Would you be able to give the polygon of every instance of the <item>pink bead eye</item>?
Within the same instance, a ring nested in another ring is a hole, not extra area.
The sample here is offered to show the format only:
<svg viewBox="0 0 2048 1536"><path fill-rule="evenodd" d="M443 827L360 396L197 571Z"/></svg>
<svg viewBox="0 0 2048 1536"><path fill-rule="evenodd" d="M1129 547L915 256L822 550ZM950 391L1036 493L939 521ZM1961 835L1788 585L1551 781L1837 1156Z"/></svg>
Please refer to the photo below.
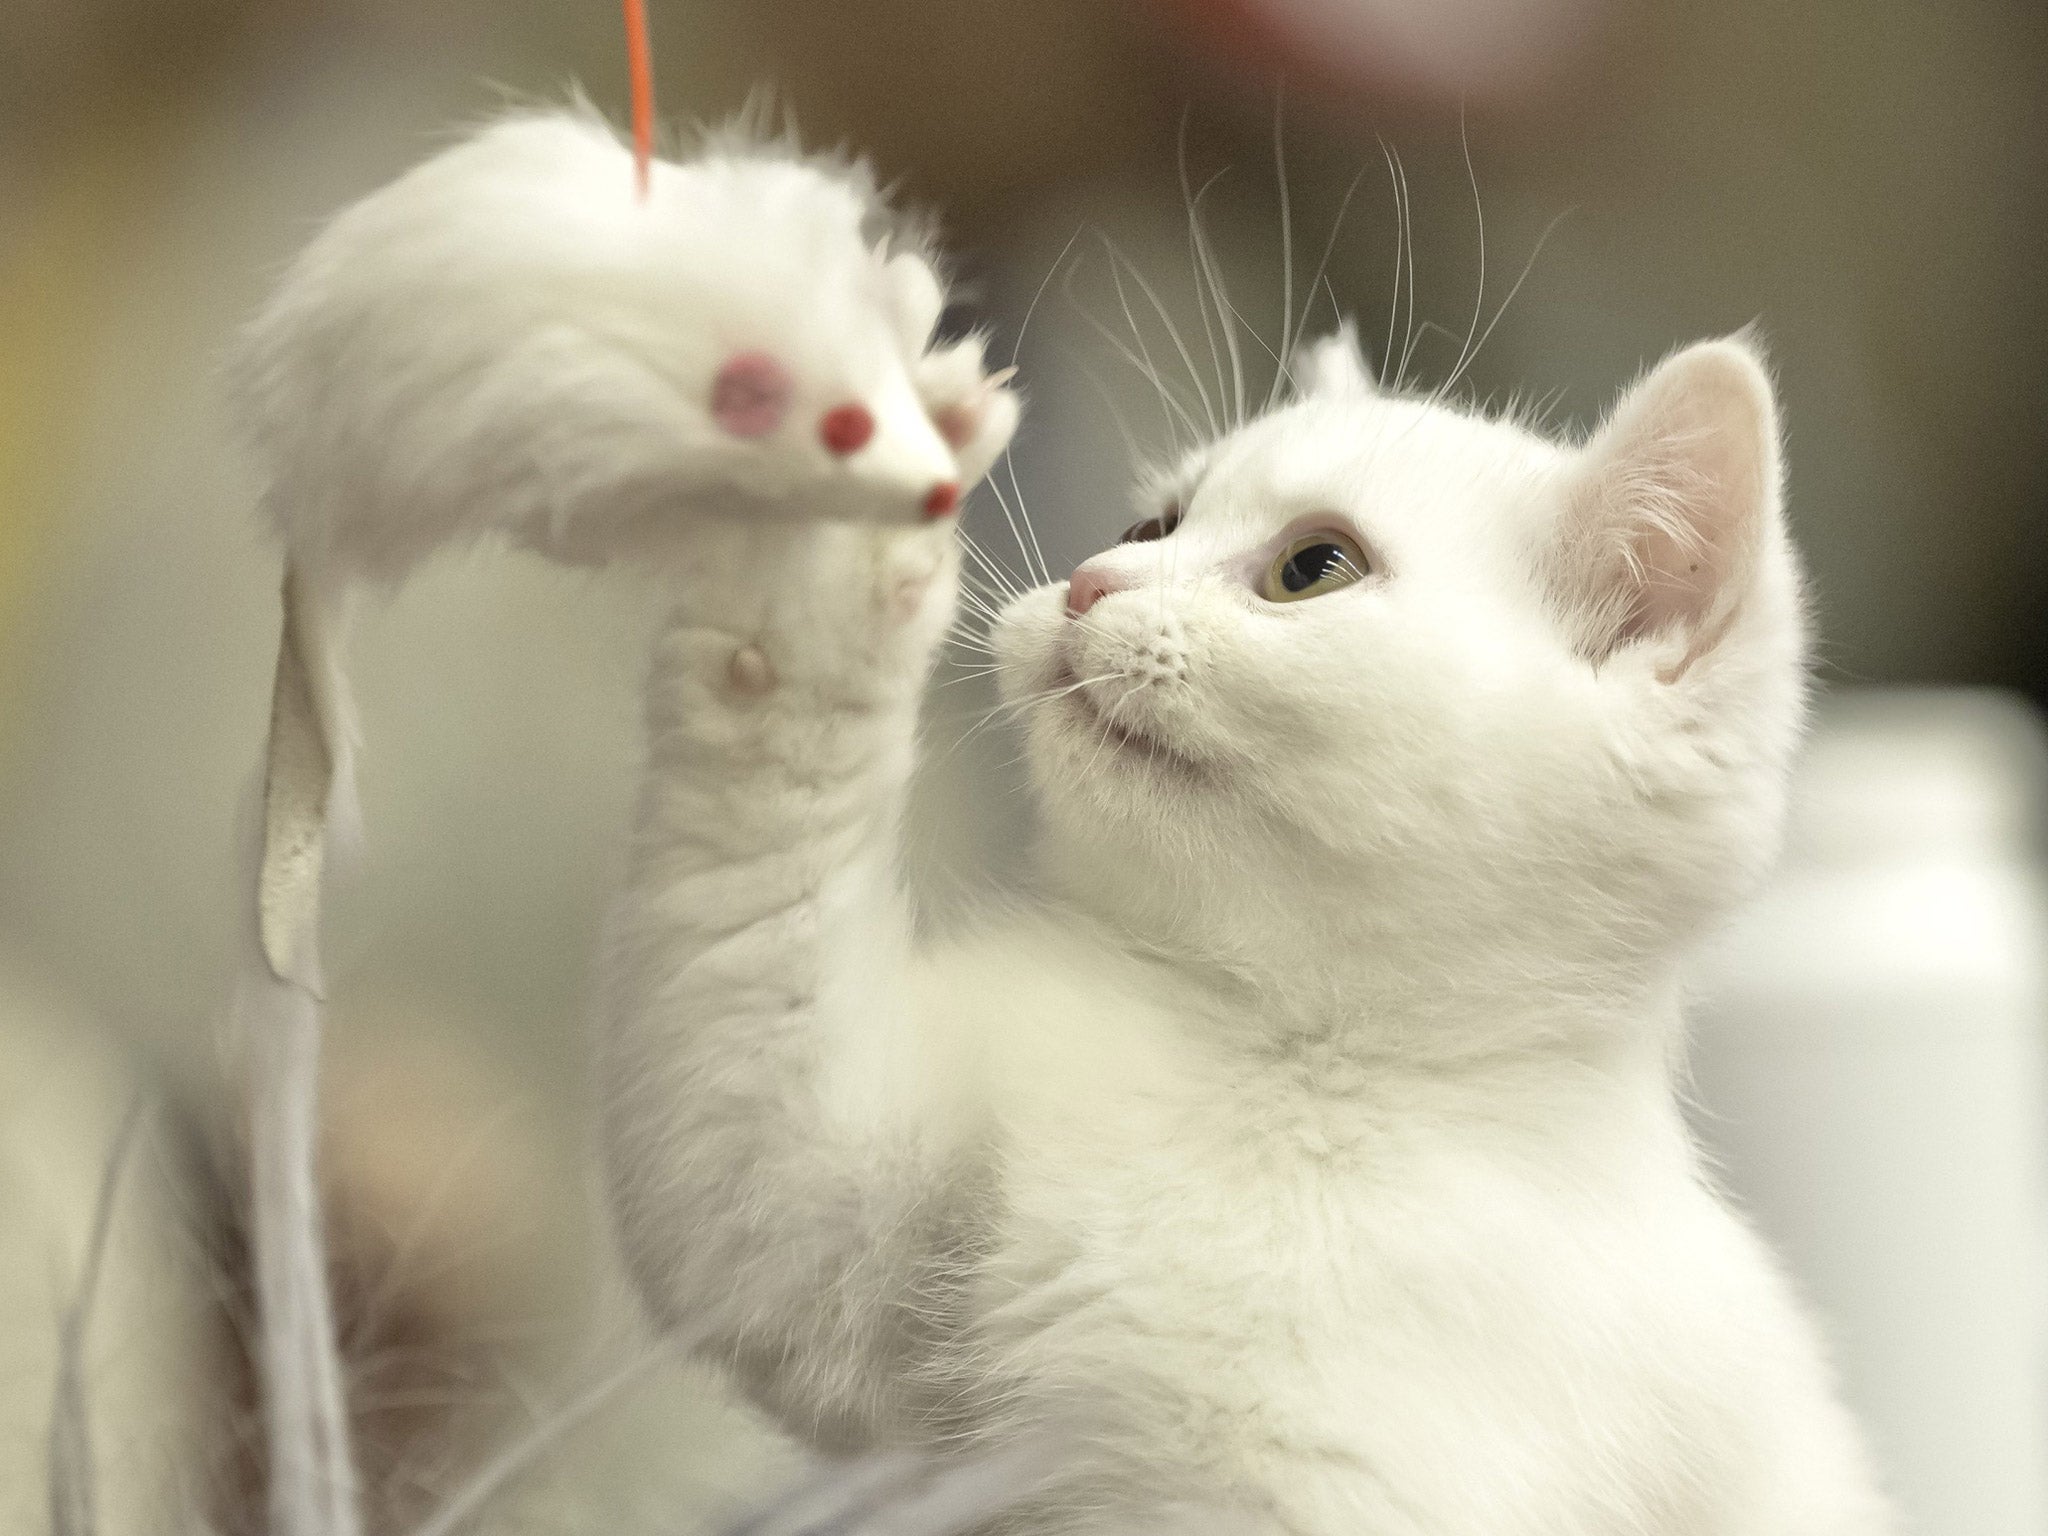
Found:
<svg viewBox="0 0 2048 1536"><path fill-rule="evenodd" d="M757 438L773 432L783 421L793 393L793 381L787 369L777 359L763 352L739 353L727 360L714 378L711 397L711 416L723 430L739 438Z"/></svg>
<svg viewBox="0 0 2048 1536"><path fill-rule="evenodd" d="M865 446L872 439L875 429L874 417L866 408L858 404L846 404L829 410L819 419L819 437L828 451L838 456L850 455Z"/></svg>

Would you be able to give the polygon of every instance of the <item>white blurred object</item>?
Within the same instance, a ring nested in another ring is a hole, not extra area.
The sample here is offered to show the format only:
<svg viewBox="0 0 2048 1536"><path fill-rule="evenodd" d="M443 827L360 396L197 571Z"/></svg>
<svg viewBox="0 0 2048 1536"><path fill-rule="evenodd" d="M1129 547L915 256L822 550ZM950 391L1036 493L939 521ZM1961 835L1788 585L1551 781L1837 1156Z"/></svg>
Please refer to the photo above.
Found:
<svg viewBox="0 0 2048 1536"><path fill-rule="evenodd" d="M2048 735L2024 704L1990 692L1875 690L1840 695L1824 704L1798 787L1783 873L1707 957L1693 1016L1702 1132L1722 1156L1729 1185L1785 1258L1833 1334L1848 1396L1865 1420L1891 1489L1918 1536L2038 1536L2048 1529L2048 1114L2043 1043L2048 1021Z"/></svg>
<svg viewBox="0 0 2048 1536"><path fill-rule="evenodd" d="M62 1317L79 1298L102 1184L128 1106L140 1100L145 1114L119 1173L101 1270L83 1321L81 1341L96 1530L102 1536L182 1529L205 1496L207 1372L218 1365L194 1236L182 1226L191 1196L178 1190L164 1152L165 1106L107 1035L65 1000L28 982L9 956L0 953L0 1531L39 1532L48 1518L46 1470Z"/></svg>

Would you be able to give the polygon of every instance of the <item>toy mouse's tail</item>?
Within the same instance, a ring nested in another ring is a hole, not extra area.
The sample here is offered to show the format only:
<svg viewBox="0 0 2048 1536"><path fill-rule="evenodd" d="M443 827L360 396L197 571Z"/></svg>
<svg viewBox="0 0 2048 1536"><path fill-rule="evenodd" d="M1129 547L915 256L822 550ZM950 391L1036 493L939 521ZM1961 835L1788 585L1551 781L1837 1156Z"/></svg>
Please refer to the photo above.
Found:
<svg viewBox="0 0 2048 1536"><path fill-rule="evenodd" d="M269 1530L276 1536L361 1536L361 1514L327 1267L316 1165L319 1056L324 991L318 952L322 877L335 829L352 821L351 720L338 656L343 636L338 600L297 570L286 571L283 622L249 887L253 900L251 944L237 1008L248 1070L252 1251L259 1320L258 1361L269 1464Z"/></svg>
<svg viewBox="0 0 2048 1536"><path fill-rule="evenodd" d="M263 808L256 887L258 934L263 961L275 981L293 983L317 999L324 994L317 949L321 883L334 833L353 818L351 761L353 724L340 657L345 626L340 594L325 589L300 569L287 567L283 587L283 616L262 790Z"/></svg>

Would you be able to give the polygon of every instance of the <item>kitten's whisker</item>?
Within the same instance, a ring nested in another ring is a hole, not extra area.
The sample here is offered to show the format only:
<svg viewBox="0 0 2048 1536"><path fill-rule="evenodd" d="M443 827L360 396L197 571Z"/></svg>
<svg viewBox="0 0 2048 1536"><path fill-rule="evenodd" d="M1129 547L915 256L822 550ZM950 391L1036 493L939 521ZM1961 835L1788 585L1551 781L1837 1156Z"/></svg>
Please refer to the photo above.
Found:
<svg viewBox="0 0 2048 1536"><path fill-rule="evenodd" d="M1407 303L1402 352L1395 380L1396 389L1402 387L1405 381L1415 342L1416 288L1414 269L1414 249L1412 204L1404 167L1397 150L1392 154L1399 185L1399 228L1404 257Z"/></svg>
<svg viewBox="0 0 2048 1536"><path fill-rule="evenodd" d="M1024 351L1024 336L1038 310L1038 302L1053 283L1053 278L1085 230L1085 225L1078 225L1044 273L1024 310L1024 319L1018 323L1018 334L1010 346L1010 373L1016 373L1018 360ZM1018 483L1017 457L1004 448L1004 471L1010 475L1010 493L1018 499L1018 510L1024 513L1024 528L1029 531L1032 550L1038 557L1038 568L1046 580L1052 580L1044 562L1044 553L1038 549L1038 531L1030 525L1030 514L1024 511L1024 487ZM989 475L989 489L995 489L995 475ZM1016 591L1011 596L1021 596Z"/></svg>
<svg viewBox="0 0 2048 1536"><path fill-rule="evenodd" d="M948 630L948 639L958 646L992 657L995 653L989 638L989 632L985 623L978 626L959 625Z"/></svg>
<svg viewBox="0 0 2048 1536"><path fill-rule="evenodd" d="M958 631L950 631L945 638L957 664L967 664L958 660L961 655L969 656L975 665L994 665L1000 662L1001 656L983 635Z"/></svg>
<svg viewBox="0 0 2048 1536"><path fill-rule="evenodd" d="M981 650L992 650L991 635L995 620L991 611L985 610L972 613L956 612L948 626L948 636Z"/></svg>
<svg viewBox="0 0 2048 1536"><path fill-rule="evenodd" d="M1378 380L1383 388L1398 388L1398 378L1390 380L1386 372L1394 361L1394 335L1401 302L1403 241L1400 191L1392 151L1383 138L1378 141L1389 176L1390 190L1395 206L1397 226L1385 346L1379 363Z"/></svg>
<svg viewBox="0 0 2048 1536"><path fill-rule="evenodd" d="M958 593L960 600L991 621L997 617L1005 600L992 591L982 588L977 582L976 573L963 569L960 574Z"/></svg>
<svg viewBox="0 0 2048 1536"><path fill-rule="evenodd" d="M1009 366L1014 370L1018 365L1022 344L1037 307L1058 271L1085 230L1085 226L1079 226L1069 238L1036 289L1020 323L1013 346Z"/></svg>
<svg viewBox="0 0 2048 1536"><path fill-rule="evenodd" d="M1048 582L1052 579L1036 533L1035 526L1030 519L1016 468L1016 462L1013 453L1006 449L1002 457L1001 468L1007 474L1020 518L1030 539L1041 581ZM992 490L997 490L992 472L989 479Z"/></svg>
<svg viewBox="0 0 2048 1536"><path fill-rule="evenodd" d="M997 652L982 635L960 630L948 631L947 642L957 650L969 652L992 663L999 659Z"/></svg>
<svg viewBox="0 0 2048 1536"><path fill-rule="evenodd" d="M1326 275L1322 280L1322 286L1335 319L1341 324L1343 312L1331 281Z"/></svg>
<svg viewBox="0 0 2048 1536"><path fill-rule="evenodd" d="M960 602L980 617L990 620L995 619L999 611L997 600L991 595L978 590L963 580L958 590Z"/></svg>
<svg viewBox="0 0 2048 1536"><path fill-rule="evenodd" d="M960 573L962 596L970 594L983 606L987 617L992 620L999 616L1003 609L1023 594L1011 591L994 576L978 567L973 568L963 567Z"/></svg>
<svg viewBox="0 0 2048 1536"><path fill-rule="evenodd" d="M1003 467L1008 476L1021 520L1031 541L1041 578L1050 583L1051 575L1033 524L1030 519L1016 470L1014 457L1006 450L1003 460Z"/></svg>
<svg viewBox="0 0 2048 1536"><path fill-rule="evenodd" d="M1544 229L1518 277L1480 335L1460 374L1474 362L1501 319L1530 275L1538 258L1554 231L1574 210L1566 209L1555 216ZM1459 375L1455 374L1446 384L1447 389L1456 383Z"/></svg>
<svg viewBox="0 0 2048 1536"><path fill-rule="evenodd" d="M1177 458L1191 446L1208 441L1214 434L1195 418L1177 392L1167 388L1162 376L1151 372L1147 375L1162 403L1162 419L1172 441L1172 452ZM1146 365L1124 345L1113 340L1113 344L1126 361L1144 373ZM1099 322L1091 318L1089 324L1106 337L1110 335Z"/></svg>
<svg viewBox="0 0 2048 1536"><path fill-rule="evenodd" d="M1038 579L1041 583L1050 581L1049 573L1045 571L1042 553L1038 552L1035 535L1031 535L1027 543L1028 522L1020 529L1019 516L999 486L991 479L989 486L1003 512L1005 520L1019 549L1020 558L1030 569L1035 555Z"/></svg>
<svg viewBox="0 0 2048 1536"><path fill-rule="evenodd" d="M1088 688L1117 680L1125 676L1121 669L1115 669L1107 672L1079 680L1055 689L1040 690L1036 696L1037 701L1052 702Z"/></svg>
<svg viewBox="0 0 2048 1536"><path fill-rule="evenodd" d="M1123 290L1119 266L1129 274L1151 306L1175 347L1201 399L1212 437L1220 431L1215 409L1210 400L1194 358L1171 314L1153 286L1133 263L1112 245L1108 248L1112 261L1112 279L1135 333L1138 328Z"/></svg>
<svg viewBox="0 0 2048 1536"><path fill-rule="evenodd" d="M1146 370L1157 381L1161 376L1142 331L1137 322L1125 292L1119 256L1106 233L1102 237L1110 258L1110 273L1113 289ZM1214 410L1198 377L1193 379L1212 436L1217 432Z"/></svg>
<svg viewBox="0 0 2048 1536"><path fill-rule="evenodd" d="M1328 269L1349 208L1366 174L1362 167L1353 177L1342 199L1310 284L1300 319L1291 335L1286 337L1285 357L1291 360L1300 347L1308 328L1318 286L1328 290L1337 323L1341 325L1343 316L1333 290L1329 289ZM1284 377L1275 380L1275 393L1269 400L1269 406L1284 382Z"/></svg>
<svg viewBox="0 0 2048 1536"><path fill-rule="evenodd" d="M1002 670L1001 665L996 663L968 666L955 663L954 667L956 674L941 681L939 687L950 687L994 674Z"/></svg>
<svg viewBox="0 0 2048 1536"><path fill-rule="evenodd" d="M961 593L963 607L956 612L948 629L952 632L986 645L996 622L998 610L990 599L969 591L963 586Z"/></svg>
<svg viewBox="0 0 2048 1536"><path fill-rule="evenodd" d="M1539 429L1548 431L1567 392L1565 386L1560 385L1543 393L1532 402L1530 407L1532 424Z"/></svg>
<svg viewBox="0 0 2048 1536"><path fill-rule="evenodd" d="M1188 114L1184 111L1180 125L1177 149L1177 169L1187 217L1189 262L1195 289L1195 299L1218 388L1219 397L1228 400L1228 389L1223 370L1222 357L1210 312L1210 301L1205 291L1203 270L1198 254L1199 201L1222 175L1220 171L1211 176L1198 191L1192 190L1187 157Z"/></svg>
<svg viewBox="0 0 2048 1536"><path fill-rule="evenodd" d="M1024 594L1025 589L1012 574L969 534L962 528L959 536L964 550L976 564L982 574L996 589L1004 601L1014 600ZM963 576L969 573L963 567Z"/></svg>
<svg viewBox="0 0 2048 1536"><path fill-rule="evenodd" d="M1092 773L1102 754L1115 738L1114 711L1135 693L1145 686L1143 679L1138 679L1130 684L1109 709L1095 709L1100 725L1100 740L1096 750L1082 774L1084 778ZM1121 676L1119 672L1107 676Z"/></svg>
<svg viewBox="0 0 2048 1536"><path fill-rule="evenodd" d="M961 645L983 652L992 652L990 637L994 620L986 611L972 614L957 615L948 627L948 637Z"/></svg>
<svg viewBox="0 0 2048 1536"><path fill-rule="evenodd" d="M1097 710L1099 725L1099 740L1096 748L1082 774L1084 779L1092 774L1104 751L1109 749L1115 737L1115 729L1110 710ZM1119 705L1130 696L1131 690L1127 690L1117 701Z"/></svg>
<svg viewBox="0 0 2048 1536"><path fill-rule="evenodd" d="M1017 698L998 704L988 713L998 715L1008 712L1019 712L1040 703L1050 703L1084 689L1126 676L1120 668L1112 670L1056 687L1044 687L1028 690Z"/></svg>
<svg viewBox="0 0 2048 1536"><path fill-rule="evenodd" d="M1275 359L1279 363L1264 407L1270 411L1286 374L1285 355L1294 328L1293 309L1294 262L1290 196L1287 178L1284 145L1284 99L1276 89L1274 124L1274 152L1280 212L1283 277L1283 314L1279 334L1282 352Z"/></svg>
<svg viewBox="0 0 2048 1536"><path fill-rule="evenodd" d="M1013 344L1009 367L1011 374L1017 369L1023 343L1038 306L1056 274L1085 230L1085 226L1079 226L1069 237L1034 292L1021 321ZM1026 530L1030 532L1034 551L1038 551L1038 561L1041 574L1047 570L1035 533L1024 510L1024 499L1016 472L1014 454L1006 448L1002 462L1003 468L1008 475L1019 510L1024 513ZM995 489L994 477L991 473L989 484Z"/></svg>
<svg viewBox="0 0 2048 1536"><path fill-rule="evenodd" d="M1416 330L1418 342L1425 341L1433 334L1441 336L1448 342L1461 343L1462 339L1459 335L1440 323L1429 319L1424 319L1418 323ZM1433 392L1429 403L1441 403L1441 394Z"/></svg>
<svg viewBox="0 0 2048 1536"><path fill-rule="evenodd" d="M1008 584L1014 580L1014 574L993 557L963 525L959 534L963 551L970 563L962 566L963 571L972 571L994 582L1004 584L1003 589L1008 590Z"/></svg>
<svg viewBox="0 0 2048 1536"><path fill-rule="evenodd" d="M1449 376L1431 398L1433 402L1443 402L1467 366L1478 330L1483 309L1486 281L1486 245L1483 207L1471 154L1465 112L1461 102L1460 119L1461 148L1474 203L1477 238L1477 288L1472 316L1465 339Z"/></svg>
<svg viewBox="0 0 2048 1536"><path fill-rule="evenodd" d="M1126 361L1146 377L1158 394L1163 407L1169 412L1166 423L1174 439L1176 453L1181 451L1181 439L1174 418L1184 425L1190 437L1197 442L1205 440L1207 435L1188 409L1149 362L1136 353L1099 319L1076 300L1076 310L1090 326Z"/></svg>
<svg viewBox="0 0 2048 1536"><path fill-rule="evenodd" d="M1056 689L1050 688L1033 689L1014 699L1002 701L983 713L955 742L949 752L956 752L971 739L999 721L1018 714L1034 706L1055 701L1081 689L1115 679L1124 675L1119 669L1083 679Z"/></svg>
<svg viewBox="0 0 2048 1536"><path fill-rule="evenodd" d="M1198 260L1218 310L1218 320L1230 366L1231 376L1230 398L1234 406L1233 427L1242 426L1245 420L1245 387L1242 355L1232 317L1234 313L1213 248L1199 217L1200 200L1221 176L1220 171L1197 195L1190 210L1191 230Z"/></svg>
<svg viewBox="0 0 2048 1536"><path fill-rule="evenodd" d="M1281 356L1259 331L1253 323L1227 296L1224 301L1225 306L1251 339L1256 342L1262 350L1278 364L1281 362Z"/></svg>
<svg viewBox="0 0 2048 1536"><path fill-rule="evenodd" d="M991 711L980 716L948 746L939 761L946 762L959 752L973 739L984 731L996 718L995 713Z"/></svg>
<svg viewBox="0 0 2048 1536"><path fill-rule="evenodd" d="M1145 455L1139 446L1119 403L1102 379L1090 370L1086 375L1090 384L1098 393L1107 409L1125 447L1127 459L1135 464L1143 460Z"/></svg>

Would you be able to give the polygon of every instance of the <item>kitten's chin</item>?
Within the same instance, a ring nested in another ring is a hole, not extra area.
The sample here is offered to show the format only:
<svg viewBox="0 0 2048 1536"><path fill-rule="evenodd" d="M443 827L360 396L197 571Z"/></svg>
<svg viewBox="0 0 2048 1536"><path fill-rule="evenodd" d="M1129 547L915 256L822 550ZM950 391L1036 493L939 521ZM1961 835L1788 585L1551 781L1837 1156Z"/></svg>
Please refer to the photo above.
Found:
<svg viewBox="0 0 2048 1536"><path fill-rule="evenodd" d="M1185 786L1206 780L1210 770L1156 730L1120 720L1093 697L1093 684L1083 684L1069 660L1061 658L1042 696L1041 711L1050 734L1057 738L1063 757L1080 763L1084 775L1105 768L1112 772L1133 772Z"/></svg>

